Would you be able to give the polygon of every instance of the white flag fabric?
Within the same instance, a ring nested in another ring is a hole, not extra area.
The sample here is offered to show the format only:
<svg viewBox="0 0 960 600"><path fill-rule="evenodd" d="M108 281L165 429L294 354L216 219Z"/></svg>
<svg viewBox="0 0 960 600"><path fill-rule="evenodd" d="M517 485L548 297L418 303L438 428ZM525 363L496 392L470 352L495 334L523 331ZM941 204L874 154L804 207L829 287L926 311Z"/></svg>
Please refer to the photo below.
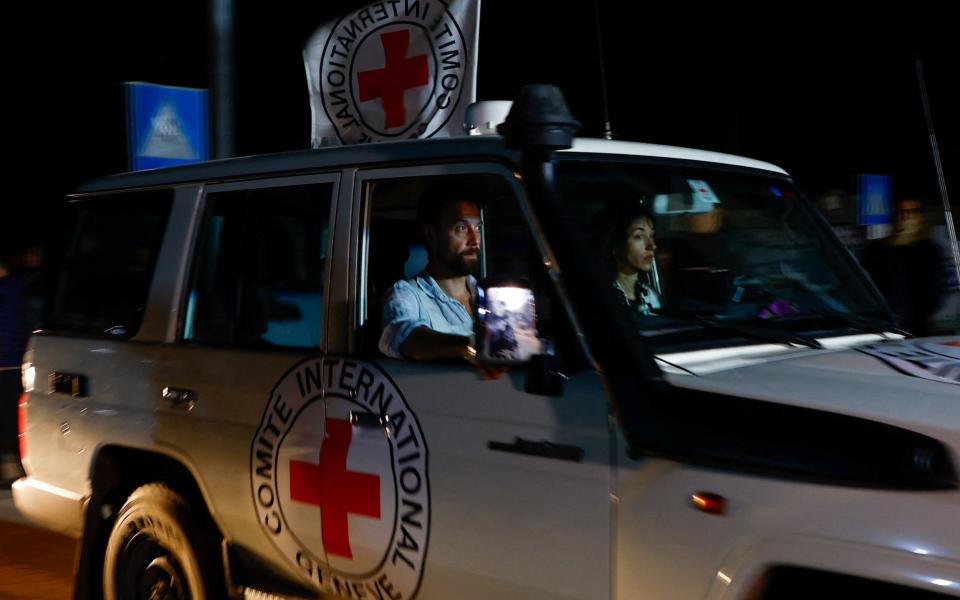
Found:
<svg viewBox="0 0 960 600"><path fill-rule="evenodd" d="M312 113L312 147L461 134L466 107L475 100L480 0L383 0L352 11L335 22L322 25L310 38L303 52Z"/></svg>

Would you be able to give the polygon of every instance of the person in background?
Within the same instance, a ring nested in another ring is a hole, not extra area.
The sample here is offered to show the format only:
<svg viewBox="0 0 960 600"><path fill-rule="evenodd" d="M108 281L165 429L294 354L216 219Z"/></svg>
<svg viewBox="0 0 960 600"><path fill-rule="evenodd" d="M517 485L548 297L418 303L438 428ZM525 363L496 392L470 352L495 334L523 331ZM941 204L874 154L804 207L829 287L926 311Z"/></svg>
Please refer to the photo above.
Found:
<svg viewBox="0 0 960 600"><path fill-rule="evenodd" d="M898 200L893 231L889 237L871 242L862 252L861 263L887 301L896 318L899 327L917 336L932 335L933 331L930 320L943 298L943 285L940 268L941 261L940 250L929 236L929 230L924 219L922 201L916 198Z"/></svg>
<svg viewBox="0 0 960 600"><path fill-rule="evenodd" d="M24 305L25 285L21 278L13 273L8 257L0 256L0 482L8 483L22 474L19 453L17 417L18 413L17 407L21 391L21 366L27 338L27 329L24 318Z"/></svg>

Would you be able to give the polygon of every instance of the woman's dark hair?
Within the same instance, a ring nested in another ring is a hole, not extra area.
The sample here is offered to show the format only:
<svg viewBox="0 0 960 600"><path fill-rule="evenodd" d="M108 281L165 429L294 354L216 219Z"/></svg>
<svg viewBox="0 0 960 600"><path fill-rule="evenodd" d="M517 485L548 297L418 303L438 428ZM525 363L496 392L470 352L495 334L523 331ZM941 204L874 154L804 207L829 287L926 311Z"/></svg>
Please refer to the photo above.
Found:
<svg viewBox="0 0 960 600"><path fill-rule="evenodd" d="M618 255L627 241L627 232L630 224L642 218L654 224L653 213L642 203L638 201L611 203L598 213L591 228L599 249L601 260L606 268L614 273L617 266Z"/></svg>

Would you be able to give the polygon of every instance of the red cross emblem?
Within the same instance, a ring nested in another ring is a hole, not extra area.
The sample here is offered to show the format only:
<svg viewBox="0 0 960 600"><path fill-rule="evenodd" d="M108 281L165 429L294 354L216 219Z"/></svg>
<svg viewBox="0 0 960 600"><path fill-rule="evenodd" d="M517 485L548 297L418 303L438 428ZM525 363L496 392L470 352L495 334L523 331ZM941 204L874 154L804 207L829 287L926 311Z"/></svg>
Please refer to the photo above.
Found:
<svg viewBox="0 0 960 600"><path fill-rule="evenodd" d="M326 435L321 446L319 464L293 460L290 463L290 492L292 500L320 506L321 512L321 528L323 543L327 553L353 559L349 538L348 513L379 519L381 515L380 496L380 479L377 475L346 470L346 462L352 436L352 427L347 420L328 418L326 422Z"/></svg>
<svg viewBox="0 0 960 600"><path fill-rule="evenodd" d="M358 88L360 101L381 100L386 119L385 128L401 127L406 124L406 115L403 99L405 90L429 84L429 68L427 55L423 54L408 58L410 31L405 29L382 34L380 37L384 52L385 62L384 68L358 72Z"/></svg>

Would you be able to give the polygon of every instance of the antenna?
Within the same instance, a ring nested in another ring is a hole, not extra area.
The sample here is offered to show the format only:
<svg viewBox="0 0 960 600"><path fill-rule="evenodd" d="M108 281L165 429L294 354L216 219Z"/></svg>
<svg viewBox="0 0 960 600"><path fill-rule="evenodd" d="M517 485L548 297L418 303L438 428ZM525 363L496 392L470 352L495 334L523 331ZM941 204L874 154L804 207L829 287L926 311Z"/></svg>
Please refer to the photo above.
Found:
<svg viewBox="0 0 960 600"><path fill-rule="evenodd" d="M597 42L599 54L599 62L604 119L604 125L603 138L609 140L613 140L613 134L609 114L606 79L605 72L604 57L602 39L602 30L599 9L599 0L593 0L594 7Z"/></svg>
<svg viewBox="0 0 960 600"><path fill-rule="evenodd" d="M960 249L953 223L952 213L943 172L938 146L928 99L921 57L917 55L915 64L927 128L944 208L945 219L950 240L952 252L958 283L960 283Z"/></svg>

